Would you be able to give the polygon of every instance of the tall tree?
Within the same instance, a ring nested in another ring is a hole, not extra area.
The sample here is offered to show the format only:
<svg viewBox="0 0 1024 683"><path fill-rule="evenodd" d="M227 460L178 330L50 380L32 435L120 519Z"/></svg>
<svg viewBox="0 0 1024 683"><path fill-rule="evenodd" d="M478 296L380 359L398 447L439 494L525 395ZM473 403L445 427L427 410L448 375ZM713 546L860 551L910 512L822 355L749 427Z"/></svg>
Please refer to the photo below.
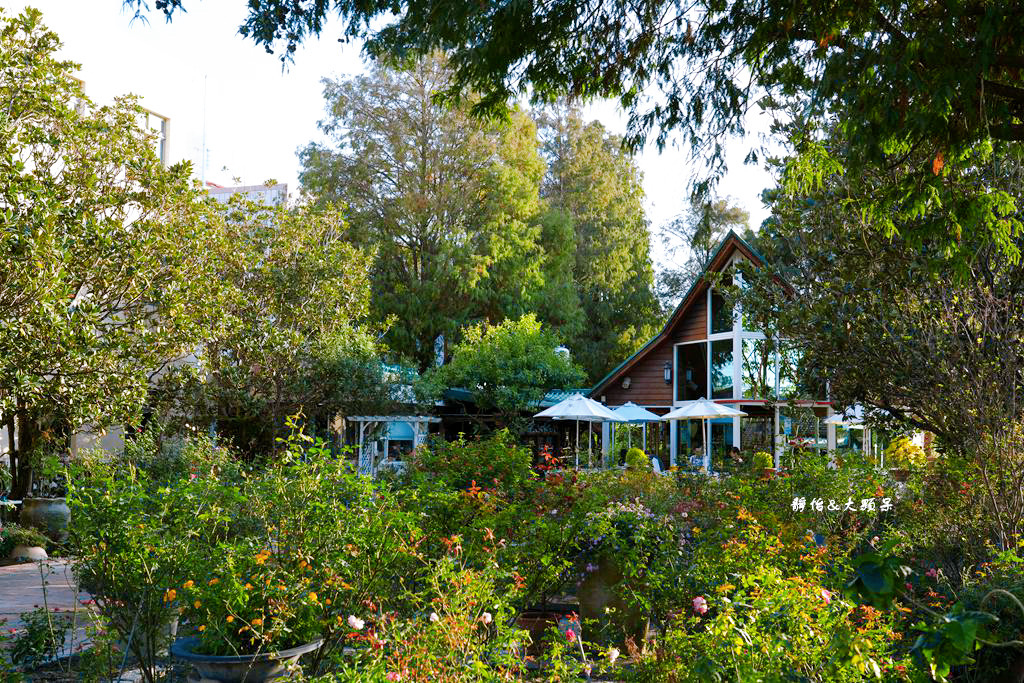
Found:
<svg viewBox="0 0 1024 683"><path fill-rule="evenodd" d="M348 238L356 244L372 247L377 253L372 272L374 313L379 320L395 319L386 336L390 348L426 369L434 360L436 339L454 340L463 326L482 320L496 322L525 313L543 282L538 187L544 166L537 152L535 127L526 115L516 114L507 122L490 123L469 117L468 107L450 109L436 103L435 96L449 86L450 72L443 58L432 55L403 70L377 64L368 75L324 83L329 117L320 126L333 139L330 145L311 144L301 152L301 184L319 202L345 202L349 221Z"/></svg>
<svg viewBox="0 0 1024 683"><path fill-rule="evenodd" d="M592 381L596 380L645 342L660 323L660 309L653 292L653 271L649 251L650 234L644 212L641 175L629 153L623 150L620 138L607 132L599 122L584 123L577 111L563 109L541 116L543 150L550 164L543 186L543 195L551 209L567 216L574 228L576 249L573 275L584 319L578 331L566 337L569 345Z"/></svg>
<svg viewBox="0 0 1024 683"><path fill-rule="evenodd" d="M56 59L60 39L42 25L40 13L30 9L15 18L0 16L0 97L6 103L0 121L0 421L19 436L12 456L15 498L27 493L31 452L50 434L54 448L67 448L66 435L86 423L101 426L135 419L145 402L152 376L193 349L218 320L209 304L215 283L208 254L216 234L216 222L186 164L164 169L155 151L155 141L140 124L141 109L130 99L117 99L111 106L95 107L84 95L72 73L76 65Z"/></svg>
<svg viewBox="0 0 1024 683"><path fill-rule="evenodd" d="M873 220L856 210L858 199L890 181L887 174L911 174L931 157L926 149L908 156L904 163L876 175L846 174L840 166L824 177L820 189L807 193L798 185L788 191L785 184L773 196L773 218L762 227L761 248L770 267L759 271L746 270L742 315L801 350L804 372L827 380L832 399L841 405L861 404L895 417L898 424L934 432L947 456L973 461L1002 545L1024 528L1024 485L1019 426L1024 417L1024 318L1019 314L1024 300L1024 260L1006 258L1004 247L976 232L963 234L963 246L951 254L944 237L922 241L903 238L903 225L890 237L886 220ZM1020 200L1024 193L1024 155L1017 145L1002 145L954 171L947 168L941 173L954 204L949 213L988 212L997 218L990 230L1004 234L1017 249L1024 247ZM834 159L842 160L848 148L844 137L834 128L823 146ZM978 206L978 187L986 187L986 206ZM790 292L779 287L777 277L785 278L793 288ZM801 163L796 155L788 163Z"/></svg>
<svg viewBox="0 0 1024 683"><path fill-rule="evenodd" d="M666 254L672 261L658 274L658 294L665 308L671 308L676 305L700 276L721 240L732 230L746 237L751 237L748 212L725 199L706 201L695 197L691 201L689 209L675 218L661 230L661 238Z"/></svg>

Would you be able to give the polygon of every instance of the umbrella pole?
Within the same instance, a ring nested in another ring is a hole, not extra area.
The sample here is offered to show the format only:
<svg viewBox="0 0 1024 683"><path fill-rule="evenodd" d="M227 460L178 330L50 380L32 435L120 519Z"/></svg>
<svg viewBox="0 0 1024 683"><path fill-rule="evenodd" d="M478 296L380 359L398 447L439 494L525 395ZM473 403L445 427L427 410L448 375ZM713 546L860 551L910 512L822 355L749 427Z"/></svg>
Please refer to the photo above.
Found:
<svg viewBox="0 0 1024 683"><path fill-rule="evenodd" d="M710 474L711 470L710 433L709 424L705 418L702 418L702 431L704 432L703 436L705 441L705 461L704 465L707 472Z"/></svg>
<svg viewBox="0 0 1024 683"><path fill-rule="evenodd" d="M588 433L587 431L588 439L588 469L592 468L592 428L593 422L588 421Z"/></svg>
<svg viewBox="0 0 1024 683"><path fill-rule="evenodd" d="M647 423L642 423L643 445L643 449L646 454L647 451Z"/></svg>
<svg viewBox="0 0 1024 683"><path fill-rule="evenodd" d="M576 424L576 436L575 461L575 469L579 469L579 419L577 419Z"/></svg>

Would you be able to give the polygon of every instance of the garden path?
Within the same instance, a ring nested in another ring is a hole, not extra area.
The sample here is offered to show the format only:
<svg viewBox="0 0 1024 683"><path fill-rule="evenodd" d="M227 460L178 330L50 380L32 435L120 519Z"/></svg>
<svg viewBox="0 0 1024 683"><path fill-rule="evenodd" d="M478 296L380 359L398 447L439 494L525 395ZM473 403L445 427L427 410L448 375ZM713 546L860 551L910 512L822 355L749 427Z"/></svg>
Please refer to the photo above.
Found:
<svg viewBox="0 0 1024 683"><path fill-rule="evenodd" d="M18 629L22 626L21 615L45 604L51 609L57 608L61 611L71 611L75 608L76 588L70 563L63 560L47 560L42 563L42 573L38 562L0 566L0 620L7 620L0 628L7 629ZM78 593L77 598L82 601L90 599L87 593Z"/></svg>

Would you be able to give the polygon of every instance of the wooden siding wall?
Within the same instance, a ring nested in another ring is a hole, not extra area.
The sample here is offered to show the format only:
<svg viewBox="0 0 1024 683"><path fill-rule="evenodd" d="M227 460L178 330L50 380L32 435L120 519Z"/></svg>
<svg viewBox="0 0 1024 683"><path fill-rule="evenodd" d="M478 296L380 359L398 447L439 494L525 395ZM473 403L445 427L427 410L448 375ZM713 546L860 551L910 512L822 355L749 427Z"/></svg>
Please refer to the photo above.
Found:
<svg viewBox="0 0 1024 683"><path fill-rule="evenodd" d="M652 405L667 406L672 404L672 384L664 383L664 362L673 360L673 346L671 340L665 340L653 349L635 366L626 372L625 376L630 377L631 383L629 390L623 389L621 379L613 383L602 392L609 406L618 406L630 401L640 405Z"/></svg>
<svg viewBox="0 0 1024 683"><path fill-rule="evenodd" d="M689 309L679 321L672 333L674 343L705 339L707 335L707 301L706 288L702 288L702 290L695 298Z"/></svg>
<svg viewBox="0 0 1024 683"><path fill-rule="evenodd" d="M702 293L696 297L690 308L679 321L671 337L654 348L637 364L625 372L622 377L630 376L631 384L629 389L623 389L621 378L615 381L602 392L608 406L617 406L629 401L645 406L667 406L672 404L672 384L664 383L664 363L668 361L674 363L673 352L675 343L706 339L707 319L706 295Z"/></svg>

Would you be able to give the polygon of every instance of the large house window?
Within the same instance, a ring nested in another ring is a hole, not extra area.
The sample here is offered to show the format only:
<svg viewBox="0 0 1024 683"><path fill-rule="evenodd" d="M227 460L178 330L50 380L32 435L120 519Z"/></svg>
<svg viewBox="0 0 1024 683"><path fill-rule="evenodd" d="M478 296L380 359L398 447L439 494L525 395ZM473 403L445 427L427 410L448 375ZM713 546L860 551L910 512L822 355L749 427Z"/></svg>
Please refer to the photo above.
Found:
<svg viewBox="0 0 1024 683"><path fill-rule="evenodd" d="M743 398L758 399L771 399L775 396L776 376L775 352L767 339L744 338L742 342L742 364Z"/></svg>
<svg viewBox="0 0 1024 683"><path fill-rule="evenodd" d="M676 349L676 401L689 401L707 397L707 344L702 342L679 345Z"/></svg>
<svg viewBox="0 0 1024 683"><path fill-rule="evenodd" d="M711 293L710 312L710 333L713 334L732 332L733 328L733 314L724 297L718 292L712 289ZM727 286L731 285L731 275L725 274L723 278L723 285Z"/></svg>
<svg viewBox="0 0 1024 683"><path fill-rule="evenodd" d="M733 399L733 339L727 339L711 341L710 366L712 399Z"/></svg>

